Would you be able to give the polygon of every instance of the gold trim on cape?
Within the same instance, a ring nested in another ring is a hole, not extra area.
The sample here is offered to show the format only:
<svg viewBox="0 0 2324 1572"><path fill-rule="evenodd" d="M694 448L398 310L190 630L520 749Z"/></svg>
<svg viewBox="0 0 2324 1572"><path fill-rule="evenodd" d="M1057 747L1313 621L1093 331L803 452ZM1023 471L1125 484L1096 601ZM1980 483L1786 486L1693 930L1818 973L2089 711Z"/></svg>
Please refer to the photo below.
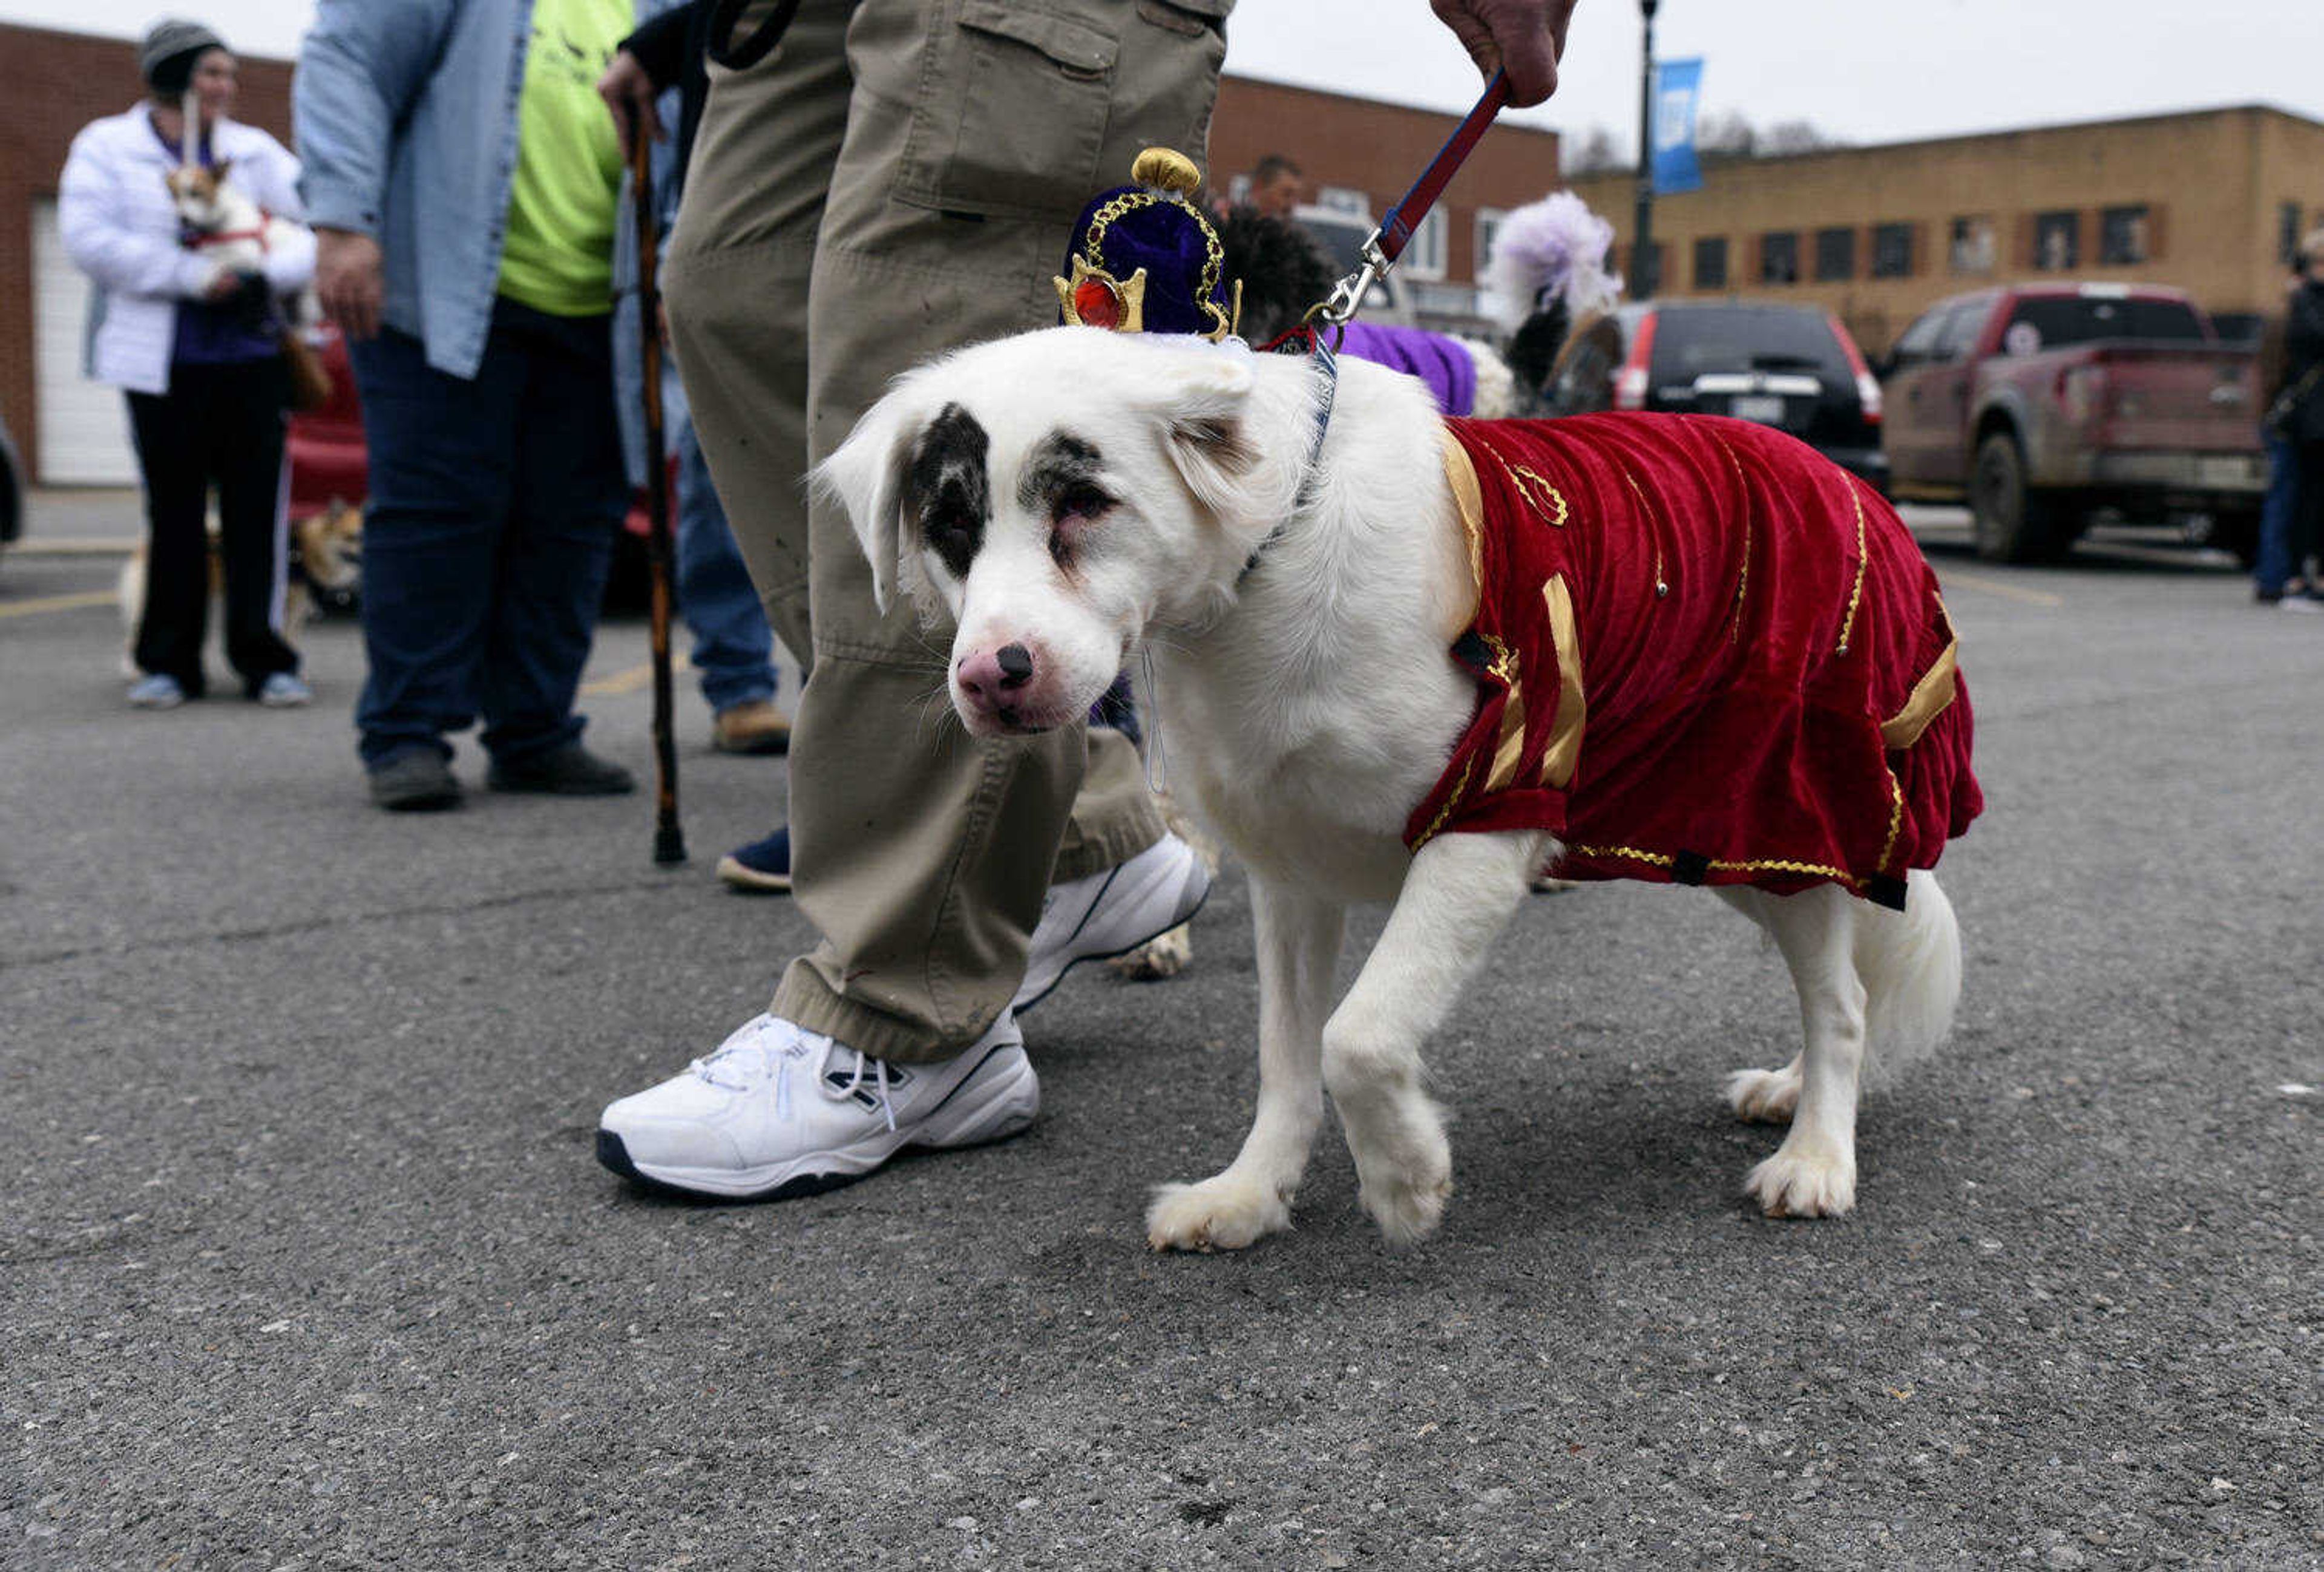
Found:
<svg viewBox="0 0 2324 1572"><path fill-rule="evenodd" d="M1553 726L1543 760L1542 777L1544 784L1562 790L1570 786L1577 766L1586 722L1587 709L1577 620L1563 575L1553 575L1543 587L1558 669L1559 691Z"/></svg>

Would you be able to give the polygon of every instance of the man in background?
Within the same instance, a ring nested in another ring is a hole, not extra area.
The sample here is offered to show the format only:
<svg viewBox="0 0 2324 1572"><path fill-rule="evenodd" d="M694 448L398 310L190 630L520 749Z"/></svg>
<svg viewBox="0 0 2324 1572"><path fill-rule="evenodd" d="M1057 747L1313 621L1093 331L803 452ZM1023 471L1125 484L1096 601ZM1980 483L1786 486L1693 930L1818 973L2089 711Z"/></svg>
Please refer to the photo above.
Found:
<svg viewBox="0 0 2324 1572"><path fill-rule="evenodd" d="M293 102L308 208L318 235L317 290L325 310L346 335L363 404L372 484L365 520L364 620L369 673L355 718L373 801L386 810L444 809L461 800L447 736L483 717L493 790L598 795L633 790L630 772L585 749L574 703L593 639L615 529L626 505L611 360L611 263L624 157L594 85L637 17L628 0L322 0L299 63Z"/></svg>
<svg viewBox="0 0 2324 1572"><path fill-rule="evenodd" d="M1246 201L1264 216L1287 221L1304 199L1305 176L1299 166L1289 158L1277 152L1262 156L1250 172Z"/></svg>

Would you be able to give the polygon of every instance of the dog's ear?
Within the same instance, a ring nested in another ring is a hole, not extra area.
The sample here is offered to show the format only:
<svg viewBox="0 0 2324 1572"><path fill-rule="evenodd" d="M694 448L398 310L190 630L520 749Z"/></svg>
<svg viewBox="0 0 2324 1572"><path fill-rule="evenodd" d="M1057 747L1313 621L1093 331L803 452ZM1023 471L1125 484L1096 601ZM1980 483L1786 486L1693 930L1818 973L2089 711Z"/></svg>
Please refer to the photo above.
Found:
<svg viewBox="0 0 2324 1572"><path fill-rule="evenodd" d="M1247 361L1230 353L1205 349L1180 350L1158 358L1156 410L1164 423L1166 449L1192 494L1214 514L1236 514L1244 510L1241 484L1259 456L1245 430L1245 416L1256 377Z"/></svg>
<svg viewBox="0 0 2324 1572"><path fill-rule="evenodd" d="M817 492L844 509L872 570L875 603L883 614L896 598L904 538L903 506L907 470L914 444L926 423L923 402L905 382L893 388L860 418L847 439L814 471L813 483Z"/></svg>
<svg viewBox="0 0 2324 1572"><path fill-rule="evenodd" d="M214 182L221 184L227 179L234 161L232 158L218 159L210 168Z"/></svg>

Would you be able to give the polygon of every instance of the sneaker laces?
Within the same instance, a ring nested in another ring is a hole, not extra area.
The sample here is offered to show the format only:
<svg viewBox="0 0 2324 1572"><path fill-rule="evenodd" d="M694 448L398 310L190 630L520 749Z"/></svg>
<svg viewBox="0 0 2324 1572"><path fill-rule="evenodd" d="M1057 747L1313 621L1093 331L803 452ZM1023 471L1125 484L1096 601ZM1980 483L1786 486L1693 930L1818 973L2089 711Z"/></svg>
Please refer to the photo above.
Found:
<svg viewBox="0 0 2324 1572"><path fill-rule="evenodd" d="M872 1072L876 1104L885 1121L888 1130L892 1133L898 1128L889 1091L888 1071L884 1059L872 1057L856 1049L845 1049L855 1057L852 1071L845 1082L835 1084L818 1066L817 1082L826 1099L833 1101L844 1101L853 1099L863 1084L868 1065ZM825 1037L824 1062L827 1062L830 1053L843 1046L834 1040Z"/></svg>
<svg viewBox="0 0 2324 1572"><path fill-rule="evenodd" d="M772 1076L778 1079L779 1112L788 1112L788 1078L784 1074L785 1062L804 1058L808 1050L807 1035L793 1023L764 1013L738 1028L712 1053L691 1062L688 1071L709 1084L726 1090L748 1091Z"/></svg>

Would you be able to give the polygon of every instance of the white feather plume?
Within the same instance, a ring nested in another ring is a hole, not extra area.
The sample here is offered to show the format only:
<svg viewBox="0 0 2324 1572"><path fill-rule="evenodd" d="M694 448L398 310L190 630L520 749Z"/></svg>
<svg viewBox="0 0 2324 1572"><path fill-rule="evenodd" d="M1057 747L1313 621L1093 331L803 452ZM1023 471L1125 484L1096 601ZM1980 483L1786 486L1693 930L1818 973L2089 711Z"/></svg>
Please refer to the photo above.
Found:
<svg viewBox="0 0 2324 1572"><path fill-rule="evenodd" d="M1496 230L1486 276L1487 309L1512 333L1553 293L1562 294L1574 321L1612 308L1623 290L1621 277L1608 271L1605 262L1614 235L1613 226L1571 191L1561 191L1508 212Z"/></svg>

